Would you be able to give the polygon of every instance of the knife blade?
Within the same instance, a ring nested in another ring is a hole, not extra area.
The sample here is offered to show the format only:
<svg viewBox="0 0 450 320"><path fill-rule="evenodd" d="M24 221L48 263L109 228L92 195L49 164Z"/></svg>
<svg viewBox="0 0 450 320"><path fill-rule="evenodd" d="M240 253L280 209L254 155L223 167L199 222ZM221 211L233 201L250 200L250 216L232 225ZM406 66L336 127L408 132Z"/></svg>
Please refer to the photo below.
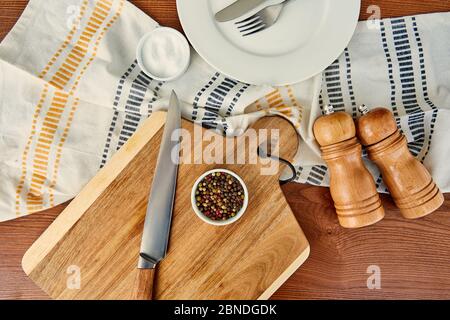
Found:
<svg viewBox="0 0 450 320"><path fill-rule="evenodd" d="M140 251L140 256L138 264L138 269L143 270L151 270L155 269L158 263L166 257L170 230L177 182L179 158L180 147L181 111L180 103L175 92L172 92L165 126L151 190L147 210L144 226ZM149 283L138 283L136 287L147 290L152 285L153 274L150 276L145 274L138 279Z"/></svg>
<svg viewBox="0 0 450 320"><path fill-rule="evenodd" d="M268 0L238 0L227 7L215 14L215 19L219 22L226 22L235 19L244 15L253 9L257 7Z"/></svg>
<svg viewBox="0 0 450 320"><path fill-rule="evenodd" d="M144 261L141 261L140 267L145 268L154 268L166 255L172 215L178 170L178 166L179 154L176 150L180 148L179 144L180 136L176 132L181 126L181 112L179 102L176 93L173 91L170 101L168 113L159 154L148 205L141 246L140 255ZM176 159L172 159L172 154L175 154ZM178 137L173 136L178 135Z"/></svg>

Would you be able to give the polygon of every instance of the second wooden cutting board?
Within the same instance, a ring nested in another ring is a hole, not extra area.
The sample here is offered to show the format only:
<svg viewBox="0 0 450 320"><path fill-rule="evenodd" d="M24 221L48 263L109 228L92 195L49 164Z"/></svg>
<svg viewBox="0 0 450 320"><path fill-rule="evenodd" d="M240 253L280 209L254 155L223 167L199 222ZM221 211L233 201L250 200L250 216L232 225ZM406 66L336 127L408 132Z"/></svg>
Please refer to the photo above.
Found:
<svg viewBox="0 0 450 320"><path fill-rule="evenodd" d="M277 175L261 176L261 164L230 165L182 164L180 167L168 257L159 265L155 283L154 299L268 299L309 256L309 244L287 203L280 189ZM144 219L165 118L165 114L158 113L153 115L57 219L24 256L23 267L31 279L54 299L130 299L132 296ZM249 207L243 218L236 223L225 227L215 227L202 222L191 209L191 190L196 179L206 171L215 168L224 168L234 171L243 178L249 190ZM272 117L261 120L254 125L253 129L274 128L281 130L280 141L281 156L291 158L295 153L298 141L295 130L282 118ZM214 133L210 140L214 144L239 143L234 139L226 139ZM196 143L194 137L195 125L183 121L183 128L192 135L192 145ZM255 147L250 147L246 150L251 154L257 152ZM75 280L81 281L75 287L70 283ZM197 132L205 133L204 129L197 127Z"/></svg>

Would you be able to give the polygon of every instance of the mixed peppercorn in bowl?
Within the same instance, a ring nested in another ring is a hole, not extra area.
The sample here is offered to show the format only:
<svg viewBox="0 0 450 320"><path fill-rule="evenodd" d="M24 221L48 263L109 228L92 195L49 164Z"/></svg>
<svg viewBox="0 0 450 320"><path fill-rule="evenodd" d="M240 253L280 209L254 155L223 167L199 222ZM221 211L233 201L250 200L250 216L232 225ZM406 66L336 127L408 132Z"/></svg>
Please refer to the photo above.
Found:
<svg viewBox="0 0 450 320"><path fill-rule="evenodd" d="M192 192L192 205L195 212L202 220L210 224L218 226L228 225L237 221L244 213L248 205L248 190L243 180L238 175L231 171L223 169L215 169L207 172L200 177L194 185Z"/></svg>

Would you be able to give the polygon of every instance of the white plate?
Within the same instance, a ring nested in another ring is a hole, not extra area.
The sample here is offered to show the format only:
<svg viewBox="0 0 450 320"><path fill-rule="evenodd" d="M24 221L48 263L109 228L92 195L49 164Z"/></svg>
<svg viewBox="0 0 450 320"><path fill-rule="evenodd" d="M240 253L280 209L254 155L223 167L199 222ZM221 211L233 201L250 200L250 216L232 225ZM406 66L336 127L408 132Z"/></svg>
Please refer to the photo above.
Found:
<svg viewBox="0 0 450 320"><path fill-rule="evenodd" d="M198 53L209 63L218 70L230 77L247 83L259 85L283 85L295 83L311 77L321 72L335 60L343 51L348 44L355 30L360 10L360 0L291 0L286 3L278 22L270 28L259 33L243 38L238 31L233 21L222 23L215 22L214 14L236 0L177 0L178 13L184 30L191 43ZM244 18L259 10L258 8L243 17Z"/></svg>

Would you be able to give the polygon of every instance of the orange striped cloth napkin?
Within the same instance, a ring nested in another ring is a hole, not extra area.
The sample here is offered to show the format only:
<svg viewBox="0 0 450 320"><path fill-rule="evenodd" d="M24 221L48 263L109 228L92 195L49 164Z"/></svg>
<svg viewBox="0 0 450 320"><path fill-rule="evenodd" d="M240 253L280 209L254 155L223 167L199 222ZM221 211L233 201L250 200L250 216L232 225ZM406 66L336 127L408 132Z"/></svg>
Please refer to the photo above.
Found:
<svg viewBox="0 0 450 320"><path fill-rule="evenodd" d="M227 106L223 119L217 119L215 128L222 131L226 128L229 134L239 127L248 125L248 119L235 119L234 125L225 118L242 112L245 107L271 91L271 88L255 88L227 78L213 70L197 56L193 56L193 66L186 77L173 83L161 83L146 76L137 66L135 52L139 40L146 33L157 27L157 23L126 0L31 0L17 24L0 45L0 222L49 208L73 198L80 190L127 140L149 115L165 105L167 96L174 87L184 103L184 114L187 119L200 121L207 117L204 99L197 94L205 89L208 93L215 87L205 88L209 82L223 83L228 92L224 102Z"/></svg>

